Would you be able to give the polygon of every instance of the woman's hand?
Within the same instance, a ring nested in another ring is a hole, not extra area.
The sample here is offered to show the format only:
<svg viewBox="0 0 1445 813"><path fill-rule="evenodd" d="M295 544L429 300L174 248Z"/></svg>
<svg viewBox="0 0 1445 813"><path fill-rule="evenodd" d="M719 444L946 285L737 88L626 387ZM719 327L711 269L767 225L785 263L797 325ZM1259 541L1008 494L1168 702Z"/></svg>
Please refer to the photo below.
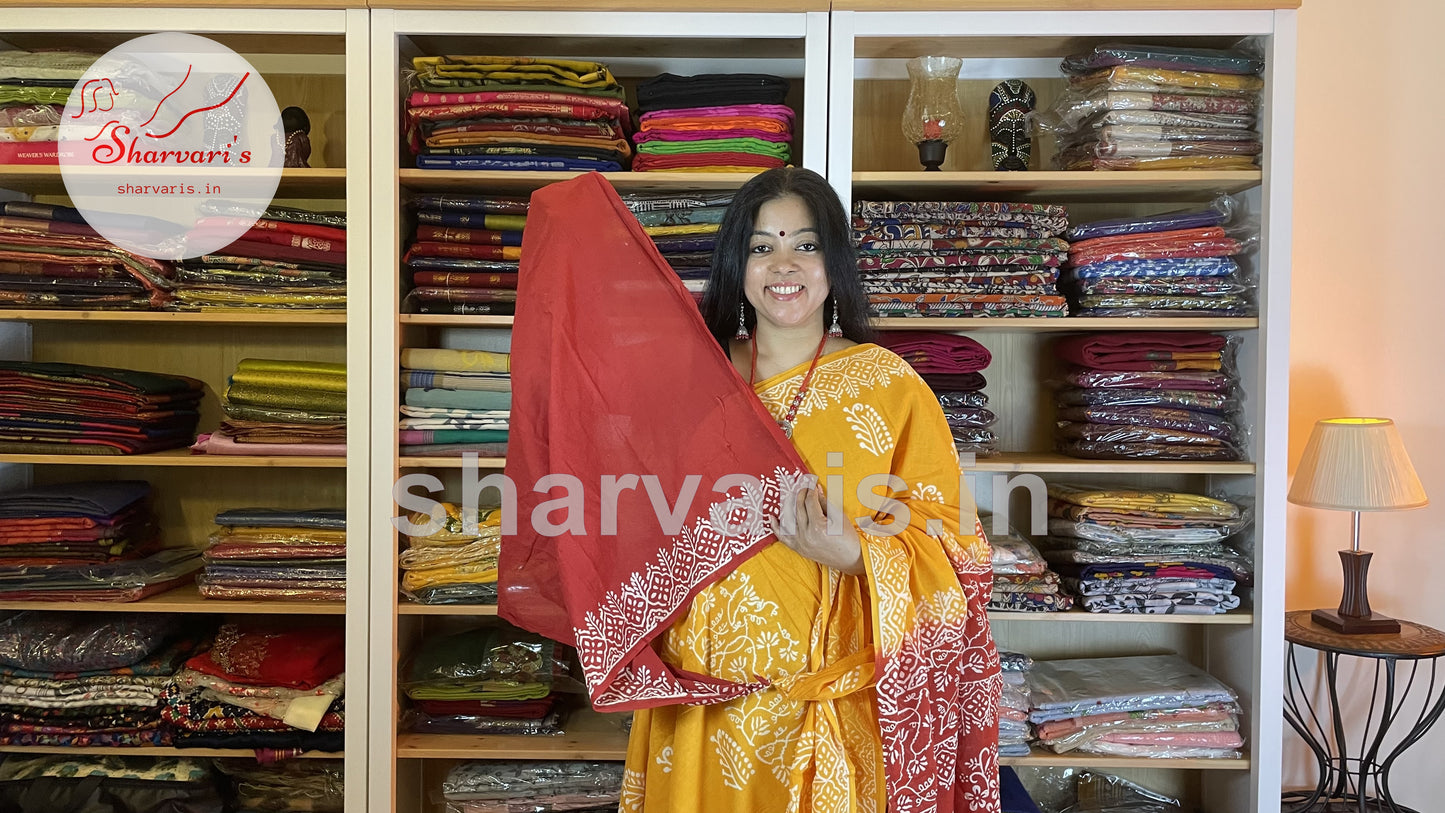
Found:
<svg viewBox="0 0 1445 813"><path fill-rule="evenodd" d="M846 574L856 575L864 572L861 541L852 522L841 515L842 507L826 501L817 488L800 489L794 496L792 507L796 517L793 529L785 529L778 518L769 518L770 527L777 539L803 557ZM835 514L841 519L841 533L828 534L828 517ZM785 500L781 510L790 509Z"/></svg>

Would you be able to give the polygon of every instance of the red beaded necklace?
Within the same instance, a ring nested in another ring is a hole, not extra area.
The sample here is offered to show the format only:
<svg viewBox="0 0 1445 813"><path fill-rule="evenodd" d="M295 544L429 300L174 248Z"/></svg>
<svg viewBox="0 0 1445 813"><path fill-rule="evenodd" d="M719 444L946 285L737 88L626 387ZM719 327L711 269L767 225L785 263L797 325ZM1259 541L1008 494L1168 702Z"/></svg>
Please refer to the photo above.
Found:
<svg viewBox="0 0 1445 813"><path fill-rule="evenodd" d="M806 393L828 337L825 332L819 343L809 368L802 381L783 419L777 422L787 438L791 439L795 418ZM749 386L752 387L755 379L758 353L756 336L751 341L751 354Z"/></svg>

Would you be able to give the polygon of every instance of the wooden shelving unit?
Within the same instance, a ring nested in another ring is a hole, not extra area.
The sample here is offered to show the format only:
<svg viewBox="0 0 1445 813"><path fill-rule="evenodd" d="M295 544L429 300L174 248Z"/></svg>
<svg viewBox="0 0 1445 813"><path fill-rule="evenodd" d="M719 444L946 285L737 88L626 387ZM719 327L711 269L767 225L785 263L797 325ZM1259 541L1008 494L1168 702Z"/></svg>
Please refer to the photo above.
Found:
<svg viewBox="0 0 1445 813"><path fill-rule="evenodd" d="M195 584L188 584L138 601L124 603L93 601L55 602L23 601L0 601L0 610L44 610L97 612L201 613L287 615L343 615L347 611L343 602L280 600L224 600L201 597Z"/></svg>

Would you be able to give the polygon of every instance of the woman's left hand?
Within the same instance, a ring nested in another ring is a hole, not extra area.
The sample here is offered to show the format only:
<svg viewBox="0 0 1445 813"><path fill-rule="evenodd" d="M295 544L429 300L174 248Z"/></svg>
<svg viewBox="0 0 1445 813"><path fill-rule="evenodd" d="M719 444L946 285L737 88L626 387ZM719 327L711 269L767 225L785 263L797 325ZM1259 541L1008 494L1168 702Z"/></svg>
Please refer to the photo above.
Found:
<svg viewBox="0 0 1445 813"><path fill-rule="evenodd" d="M861 541L852 522L843 515L841 506L825 501L820 491L815 488L807 488L794 495L793 508L796 517L793 532L789 534L777 517L769 519L771 529L778 540L803 557L846 574L858 575L864 572ZM837 514L841 520L841 533L833 534L828 533L828 517ZM789 508L785 502L783 510Z"/></svg>

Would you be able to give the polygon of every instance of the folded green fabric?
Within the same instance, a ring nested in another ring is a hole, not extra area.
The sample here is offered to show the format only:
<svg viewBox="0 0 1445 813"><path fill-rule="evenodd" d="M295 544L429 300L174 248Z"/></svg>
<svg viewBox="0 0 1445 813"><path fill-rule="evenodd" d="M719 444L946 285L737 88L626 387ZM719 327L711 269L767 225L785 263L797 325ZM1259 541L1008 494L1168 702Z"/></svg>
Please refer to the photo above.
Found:
<svg viewBox="0 0 1445 813"><path fill-rule="evenodd" d="M418 348L402 349L401 358L401 366L412 370L436 370L462 372L510 372L510 354L483 351Z"/></svg>
<svg viewBox="0 0 1445 813"><path fill-rule="evenodd" d="M229 378L232 385L242 384L250 386L275 389L290 389L346 393L346 375L323 374L311 372L259 370L239 370Z"/></svg>
<svg viewBox="0 0 1445 813"><path fill-rule="evenodd" d="M477 410L510 410L511 400L511 393L473 390L433 389L412 387L406 390L405 401L407 406L438 408Z"/></svg>
<svg viewBox="0 0 1445 813"><path fill-rule="evenodd" d="M714 139L680 142L651 141L637 145L637 152L646 154L669 155L721 152L736 152L763 155L786 160L790 154L789 145L785 142L775 142L749 137L739 138Z"/></svg>
<svg viewBox="0 0 1445 813"><path fill-rule="evenodd" d="M226 401L248 406L321 412L346 413L346 394L320 391L252 386L245 384L232 384L226 391Z"/></svg>
<svg viewBox="0 0 1445 813"><path fill-rule="evenodd" d="M246 371L246 372L257 371L304 373L324 375L331 375L344 377L346 373L346 365L342 363L333 363L313 361L293 360L261 359L242 359L237 366L237 372Z"/></svg>

